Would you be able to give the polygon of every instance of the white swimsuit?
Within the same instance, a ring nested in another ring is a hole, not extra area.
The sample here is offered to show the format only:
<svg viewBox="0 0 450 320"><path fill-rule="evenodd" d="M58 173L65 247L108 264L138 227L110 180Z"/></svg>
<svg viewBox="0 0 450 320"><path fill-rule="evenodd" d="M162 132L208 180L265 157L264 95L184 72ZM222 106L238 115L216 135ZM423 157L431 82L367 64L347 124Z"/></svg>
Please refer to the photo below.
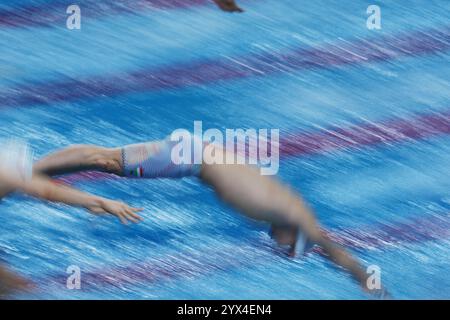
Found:
<svg viewBox="0 0 450 320"><path fill-rule="evenodd" d="M165 140L155 141L145 143L129 145L122 148L122 158L124 171L123 174L128 177L151 178L178 178L188 176L198 176L202 165L194 163L194 157L195 149L191 150L188 163L181 163L176 159L172 159L172 150L179 143L170 140L170 138L166 138ZM192 149L195 143L192 141Z"/></svg>

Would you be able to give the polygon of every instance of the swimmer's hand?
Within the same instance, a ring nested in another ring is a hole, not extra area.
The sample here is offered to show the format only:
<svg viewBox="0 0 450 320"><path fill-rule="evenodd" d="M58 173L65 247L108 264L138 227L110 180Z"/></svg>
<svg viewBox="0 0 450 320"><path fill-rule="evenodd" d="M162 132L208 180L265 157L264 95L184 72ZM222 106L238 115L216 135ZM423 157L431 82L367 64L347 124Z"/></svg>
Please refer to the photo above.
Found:
<svg viewBox="0 0 450 320"><path fill-rule="evenodd" d="M12 293L25 291L29 291L34 287L29 281L1 266L0 267L0 299L6 298L12 294Z"/></svg>
<svg viewBox="0 0 450 320"><path fill-rule="evenodd" d="M393 298L386 288L383 287L379 289L373 289L371 290L366 288L365 286L364 290L370 294L371 298L378 300L392 300Z"/></svg>
<svg viewBox="0 0 450 320"><path fill-rule="evenodd" d="M94 214L101 214L108 213L115 216L120 219L123 224L128 224L128 220L134 223L138 223L144 219L135 213L144 210L141 208L133 208L122 202L106 199L101 199L97 205L86 207Z"/></svg>
<svg viewBox="0 0 450 320"><path fill-rule="evenodd" d="M244 10L239 7L236 3L235 0L213 0L219 7L221 9L224 11L231 12L243 12Z"/></svg>

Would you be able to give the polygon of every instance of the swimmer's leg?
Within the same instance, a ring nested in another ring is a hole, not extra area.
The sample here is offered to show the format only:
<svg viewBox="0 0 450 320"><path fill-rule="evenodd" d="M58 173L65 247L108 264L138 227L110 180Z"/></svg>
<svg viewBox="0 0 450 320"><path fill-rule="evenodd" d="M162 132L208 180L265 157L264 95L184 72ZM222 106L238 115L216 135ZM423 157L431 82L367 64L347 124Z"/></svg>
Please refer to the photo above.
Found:
<svg viewBox="0 0 450 320"><path fill-rule="evenodd" d="M104 148L96 146L82 145L72 146L49 155L36 163L34 166L34 172L52 176L86 170L96 170L115 174L120 176L146 178L179 178L187 176L197 176L200 171L200 164L194 164L194 152L193 148L195 143L203 143L193 136L190 146L192 149L190 153L191 158L185 163L174 162L172 158L172 151L177 142L170 141L169 139L129 145L119 148Z"/></svg>
<svg viewBox="0 0 450 320"><path fill-rule="evenodd" d="M120 148L105 148L96 146L84 145L76 145L55 152L45 157L36 163L33 168L36 173L44 174L49 176L65 174L86 170L95 170L122 175L122 153Z"/></svg>

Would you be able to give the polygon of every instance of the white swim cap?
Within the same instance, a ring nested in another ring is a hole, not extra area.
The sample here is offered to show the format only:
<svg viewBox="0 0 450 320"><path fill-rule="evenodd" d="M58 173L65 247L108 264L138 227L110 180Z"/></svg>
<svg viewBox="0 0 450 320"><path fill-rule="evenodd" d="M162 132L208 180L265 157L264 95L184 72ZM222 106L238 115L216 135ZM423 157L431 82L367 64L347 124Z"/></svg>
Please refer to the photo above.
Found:
<svg viewBox="0 0 450 320"><path fill-rule="evenodd" d="M27 181L32 178L33 164L33 153L31 149L27 143L23 141L19 140L12 139L4 142L0 144L0 169L5 173L10 175L15 178L19 178L23 181Z"/></svg>

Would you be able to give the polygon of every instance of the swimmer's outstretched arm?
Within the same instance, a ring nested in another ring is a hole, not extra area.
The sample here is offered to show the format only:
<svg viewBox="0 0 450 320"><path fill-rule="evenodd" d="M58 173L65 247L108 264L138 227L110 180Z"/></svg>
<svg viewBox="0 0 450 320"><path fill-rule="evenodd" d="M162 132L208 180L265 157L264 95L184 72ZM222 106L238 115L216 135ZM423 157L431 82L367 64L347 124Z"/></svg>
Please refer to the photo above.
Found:
<svg viewBox="0 0 450 320"><path fill-rule="evenodd" d="M303 226L302 229L309 240L323 249L325 256L337 265L348 271L364 290L365 291L370 292L367 286L368 275L362 266L350 253L329 239L317 225L311 225L305 227L305 222L301 214L292 220L294 225ZM305 207L298 207L298 213L301 209L305 212L310 210ZM308 215L313 213L307 213Z"/></svg>
<svg viewBox="0 0 450 320"><path fill-rule="evenodd" d="M142 218L135 213L143 209L133 208L124 203L96 196L65 186L57 184L43 176L34 174L30 181L26 181L16 178L4 173L0 172L0 180L4 185L8 185L11 189L18 190L32 196L49 201L64 203L73 206L83 207L95 214L109 213L117 217L125 224L129 221L134 222L139 222Z"/></svg>

